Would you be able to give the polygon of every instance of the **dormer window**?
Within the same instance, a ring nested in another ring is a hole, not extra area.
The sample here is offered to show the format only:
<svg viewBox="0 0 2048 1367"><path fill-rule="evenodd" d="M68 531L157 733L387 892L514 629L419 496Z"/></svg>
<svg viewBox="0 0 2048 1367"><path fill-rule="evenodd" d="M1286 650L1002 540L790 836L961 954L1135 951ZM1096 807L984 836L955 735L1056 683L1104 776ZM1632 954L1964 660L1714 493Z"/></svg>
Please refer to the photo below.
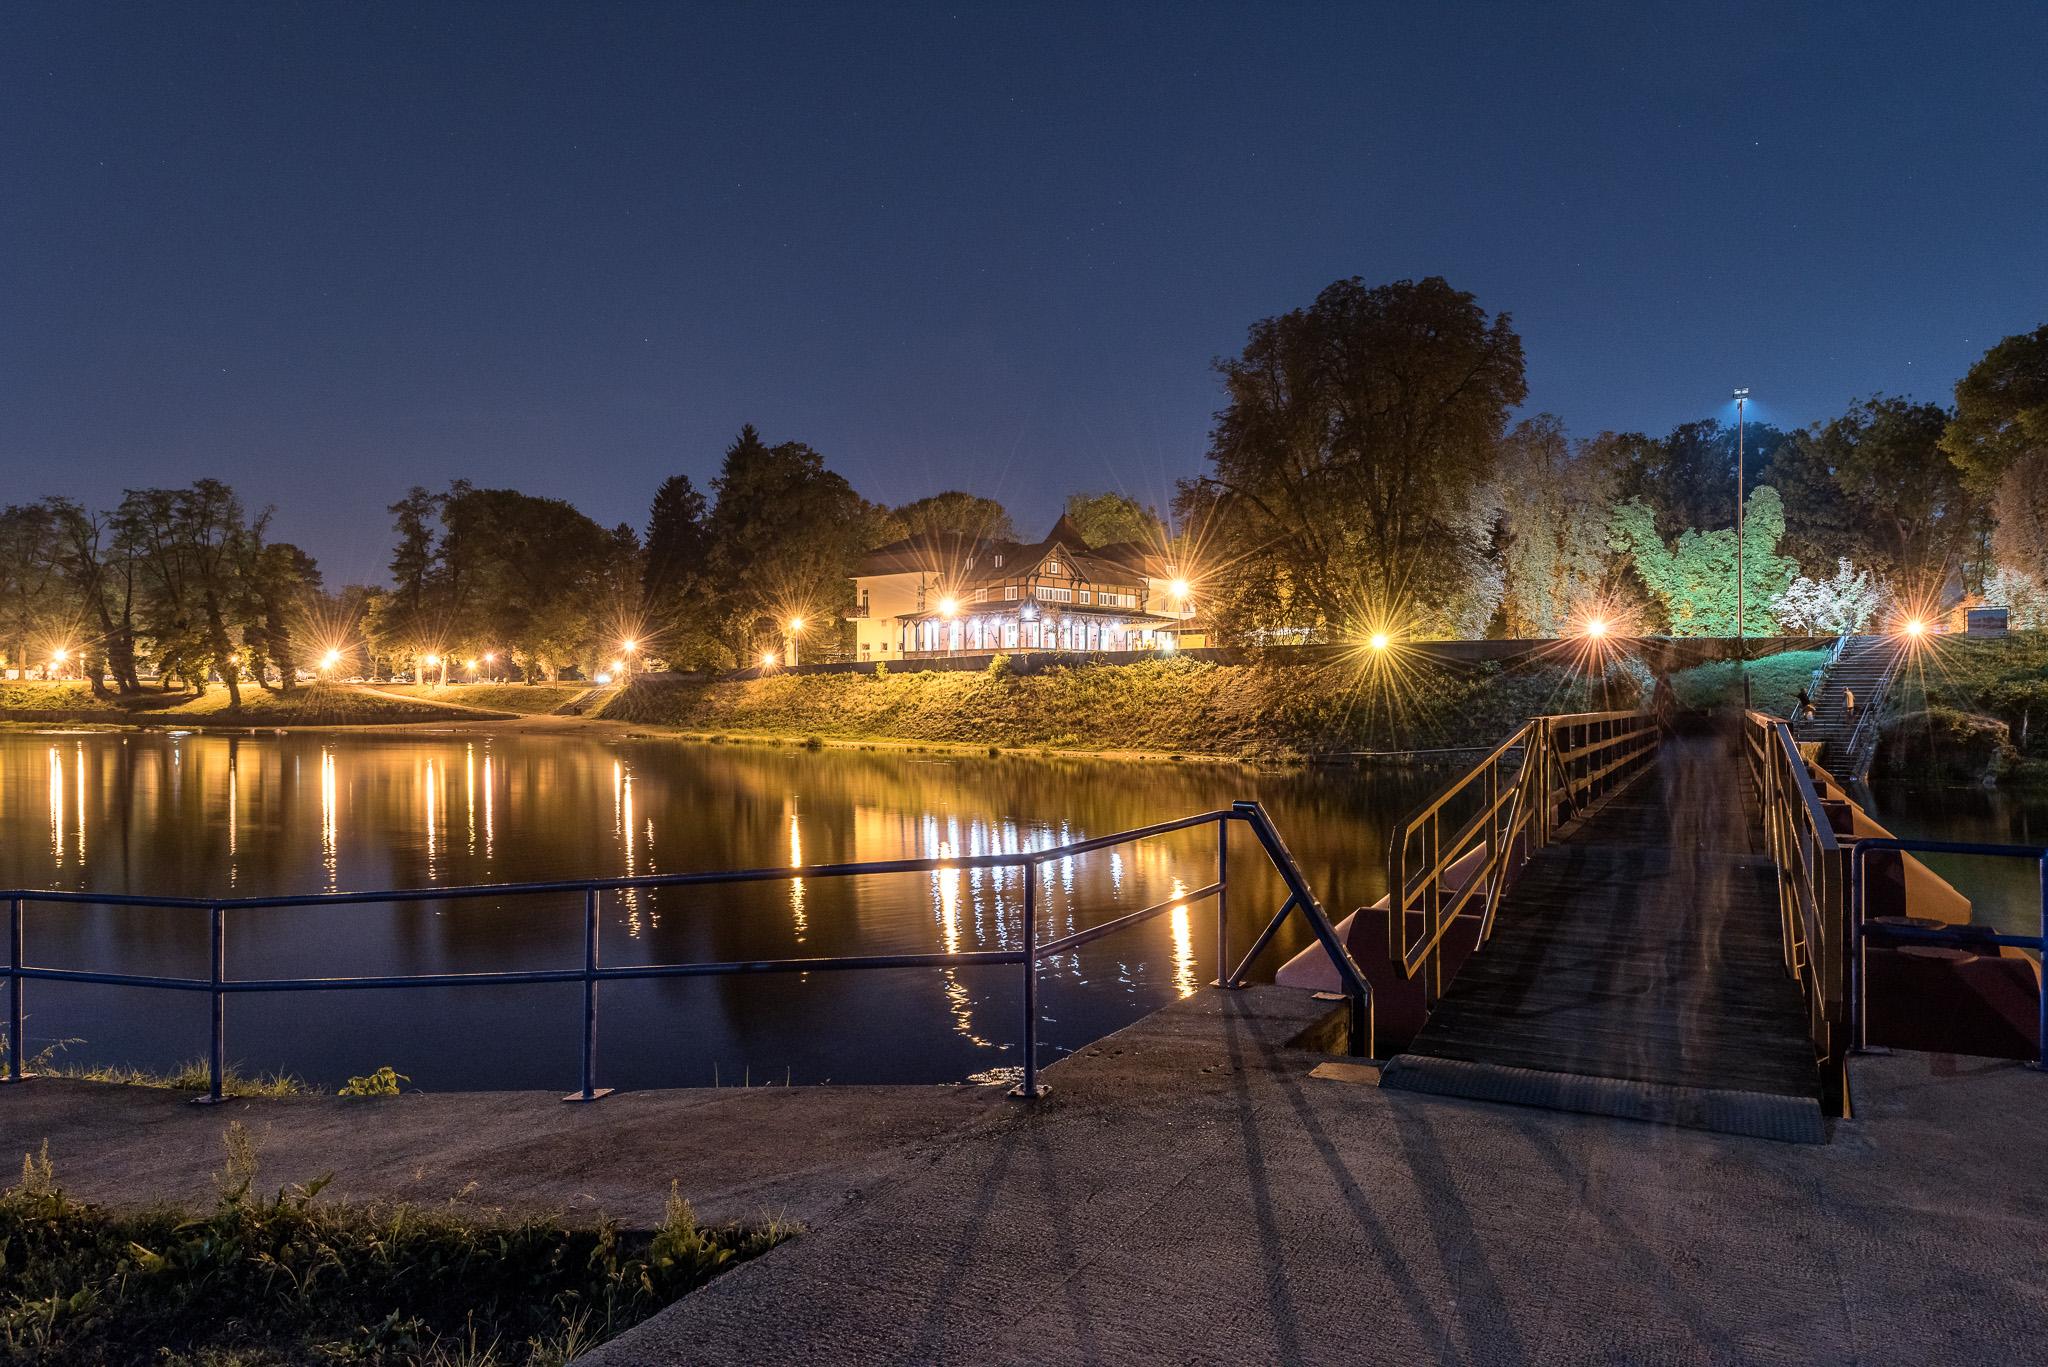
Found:
<svg viewBox="0 0 2048 1367"><path fill-rule="evenodd" d="M1004 556L1000 553L996 553L993 558L993 568L999 568L1003 567L1004 561Z"/></svg>
<svg viewBox="0 0 2048 1367"><path fill-rule="evenodd" d="M1060 560L1055 556L1048 559L1045 564L1045 572L1049 574L1056 575L1061 573Z"/></svg>

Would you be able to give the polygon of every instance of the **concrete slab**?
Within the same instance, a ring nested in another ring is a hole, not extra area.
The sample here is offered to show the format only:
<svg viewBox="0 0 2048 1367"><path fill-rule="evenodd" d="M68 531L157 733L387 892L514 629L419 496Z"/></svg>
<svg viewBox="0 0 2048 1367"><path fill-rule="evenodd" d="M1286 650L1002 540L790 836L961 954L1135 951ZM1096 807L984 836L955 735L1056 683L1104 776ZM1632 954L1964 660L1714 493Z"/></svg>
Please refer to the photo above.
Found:
<svg viewBox="0 0 2048 1367"><path fill-rule="evenodd" d="M1276 989L1201 993L1052 1068L1057 1090L1038 1107L993 1113L953 1133L932 1162L899 1168L827 1224L709 1286L591 1356L593 1364L848 1361L1070 1362L1429 1361L1532 1362L1919 1362L2034 1358L2048 1310L2039 1243L2048 1203L2048 1078L2016 1066L1907 1055L1857 1060L1858 1119L1835 1124L1833 1144L1809 1146L1333 1083L1309 1076L1327 1058L1289 1046L1317 1005Z"/></svg>

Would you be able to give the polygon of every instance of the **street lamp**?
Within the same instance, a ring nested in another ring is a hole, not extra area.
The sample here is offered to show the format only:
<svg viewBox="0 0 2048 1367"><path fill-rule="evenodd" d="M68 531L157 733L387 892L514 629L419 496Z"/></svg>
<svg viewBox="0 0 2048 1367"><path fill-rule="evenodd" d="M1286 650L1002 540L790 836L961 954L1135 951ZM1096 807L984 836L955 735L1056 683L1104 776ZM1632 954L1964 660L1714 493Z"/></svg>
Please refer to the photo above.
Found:
<svg viewBox="0 0 2048 1367"><path fill-rule="evenodd" d="M1390 638L1386 632L1375 632L1370 635L1368 642L1370 649L1377 653L1382 653L1388 649L1390 644Z"/></svg>
<svg viewBox="0 0 2048 1367"><path fill-rule="evenodd" d="M785 658L788 665L793 668L799 664L799 645L798 638L805 627L805 619L800 615L794 615L787 622Z"/></svg>
<svg viewBox="0 0 2048 1367"><path fill-rule="evenodd" d="M1738 387L1732 392L1738 411L1738 460L1736 494L1736 526L1737 538L1735 563L1737 599L1738 662L1743 681L1745 710L1750 705L1749 682L1746 671L1746 633L1744 615L1744 581L1745 479L1744 436L1746 406L1750 392L1749 387Z"/></svg>
<svg viewBox="0 0 2048 1367"><path fill-rule="evenodd" d="M54 647L51 652L51 668L61 671L69 656L69 650L65 647Z"/></svg>

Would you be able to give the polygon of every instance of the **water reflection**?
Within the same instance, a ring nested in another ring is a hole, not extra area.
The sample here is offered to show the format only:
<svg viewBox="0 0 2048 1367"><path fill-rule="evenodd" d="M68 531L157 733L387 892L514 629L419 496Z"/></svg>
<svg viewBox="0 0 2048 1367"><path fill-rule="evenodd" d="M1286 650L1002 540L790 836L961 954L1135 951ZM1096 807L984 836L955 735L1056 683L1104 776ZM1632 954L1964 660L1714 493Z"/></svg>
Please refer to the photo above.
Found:
<svg viewBox="0 0 2048 1367"><path fill-rule="evenodd" d="M951 860L1042 849L1251 797L1267 802L1325 902L1339 912L1380 895L1385 827L1432 779L1298 771L895 755L519 735L271 736L0 736L0 850L9 883L197 896L521 881L918 858L949 861L929 874L624 891L601 902L605 962L690 962L1015 948L1021 942L1023 870L958 868ZM604 1076L620 1086L706 1082L712 1070L852 1081L949 1080L1016 1064L1022 977L1007 966L674 980L606 985L601 1008ZM287 1068L324 1080L393 1063L428 1087L554 1085L573 1064L574 991L477 990L249 997L231 1005L231 1050L250 1067ZM1200 829L1039 867L1037 933L1048 940L1169 899L1167 914L1043 962L1040 994L1047 1061L1199 987L1213 903L1175 901L1216 878L1214 834ZM522 898L236 914L230 971L251 976L430 973L573 966L581 962L581 897ZM73 1053L166 1066L199 1052L205 1024L179 1015L185 1006L83 987L36 985L31 1035L88 1040ZM32 917L31 958L41 963L147 971L204 949L204 925L173 913L127 919L47 908ZM1249 923L1284 895L1248 842L1232 864L1233 901ZM1274 959L1304 943L1291 926Z"/></svg>

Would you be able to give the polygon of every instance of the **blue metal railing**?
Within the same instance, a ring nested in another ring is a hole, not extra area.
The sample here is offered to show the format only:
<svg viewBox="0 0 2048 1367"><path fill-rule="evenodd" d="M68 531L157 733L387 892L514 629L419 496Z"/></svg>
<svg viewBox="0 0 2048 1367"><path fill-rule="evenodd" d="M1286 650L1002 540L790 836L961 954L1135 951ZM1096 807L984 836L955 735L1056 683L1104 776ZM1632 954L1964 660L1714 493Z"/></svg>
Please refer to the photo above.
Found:
<svg viewBox="0 0 2048 1367"><path fill-rule="evenodd" d="M207 994L210 1006L208 1102L221 1100L227 1057L225 999L247 993L582 983L581 1086L564 1100L589 1102L610 1092L596 1086L596 1030L599 983L616 980L845 970L1014 965L1023 967L1023 1078L1012 1094L1034 1099L1046 1090L1038 1083L1036 978L1039 961L1211 896L1217 904L1218 987L1242 987L1253 961L1270 944L1290 911L1299 910L1336 966L1347 998L1348 1052L1362 1057L1372 1054L1371 991L1260 803L1241 801L1231 807L1042 849L981 855L551 882L507 883L362 892L213 899L22 889L0 891L9 908L7 1083L25 1080L24 983L32 981L109 985ZM711 962L600 965L598 952L601 899L606 892L981 869L1024 869L1020 949L830 956ZM585 939L580 966L554 969L306 978L231 978L226 973L226 925L229 911L427 902L581 892ZM1037 870L1039 865L1208 825L1217 828L1216 878L1205 886L1043 943L1037 937ZM30 904L143 907L207 912L210 965L206 977L182 977L34 967L25 958L25 911ZM1235 971L1227 974L1229 939L1226 895L1231 823L1247 825L1289 894Z"/></svg>
<svg viewBox="0 0 2048 1367"><path fill-rule="evenodd" d="M2038 1007L2036 1068L2048 1069L2048 947L2048 878L2048 847L1883 838L1856 839L1851 857L1851 926L1857 951L1851 958L1857 984L1851 998L1856 1016L1854 1039L1867 1046L1868 1017L1867 1000L1869 939L1874 936L1889 942L1906 942L1978 950L1997 945L2034 950L2044 972L2037 988ZM1874 927L1866 925L1868 856L1879 851L2025 859L2037 864L2040 929L2036 935L2013 935L1974 925L1917 926L1888 924Z"/></svg>

